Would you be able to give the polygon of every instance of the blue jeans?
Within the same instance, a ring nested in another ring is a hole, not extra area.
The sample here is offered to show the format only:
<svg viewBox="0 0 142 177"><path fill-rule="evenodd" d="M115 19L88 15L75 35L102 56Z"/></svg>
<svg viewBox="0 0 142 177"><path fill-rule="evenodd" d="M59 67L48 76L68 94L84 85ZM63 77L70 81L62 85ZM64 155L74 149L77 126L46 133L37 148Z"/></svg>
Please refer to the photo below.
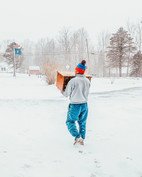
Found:
<svg viewBox="0 0 142 177"><path fill-rule="evenodd" d="M76 138L80 138L80 137L84 139L85 139L86 129L86 122L88 114L88 107L87 103L82 103L84 104L69 104L67 116L66 124L69 131L72 136ZM76 120L79 126L79 130L78 131L76 124Z"/></svg>

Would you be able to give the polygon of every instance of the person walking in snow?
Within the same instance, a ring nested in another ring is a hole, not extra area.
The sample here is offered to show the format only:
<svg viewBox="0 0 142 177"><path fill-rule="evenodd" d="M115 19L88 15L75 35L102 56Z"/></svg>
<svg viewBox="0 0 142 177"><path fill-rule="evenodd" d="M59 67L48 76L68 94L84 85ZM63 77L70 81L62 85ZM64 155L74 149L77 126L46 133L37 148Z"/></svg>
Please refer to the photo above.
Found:
<svg viewBox="0 0 142 177"><path fill-rule="evenodd" d="M75 69L75 77L69 81L65 90L63 93L64 96L69 97L70 101L70 103L68 107L68 110L66 124L68 129L70 133L75 139L74 145L77 144L79 144L84 145L84 141L86 133L86 122L88 114L88 107L87 103L90 85L90 81L84 75L86 68L86 61L82 59L81 63L79 63ZM76 122L78 123L79 130L77 129Z"/></svg>

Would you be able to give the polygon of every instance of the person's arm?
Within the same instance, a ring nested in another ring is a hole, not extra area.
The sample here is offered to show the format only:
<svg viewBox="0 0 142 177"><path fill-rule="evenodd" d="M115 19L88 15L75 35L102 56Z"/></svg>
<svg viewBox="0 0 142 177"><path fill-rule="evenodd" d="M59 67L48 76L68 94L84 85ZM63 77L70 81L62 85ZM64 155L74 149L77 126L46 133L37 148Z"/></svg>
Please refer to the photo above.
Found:
<svg viewBox="0 0 142 177"><path fill-rule="evenodd" d="M72 89L72 81L70 80L67 85L65 91L60 92L66 97L69 97L71 95Z"/></svg>

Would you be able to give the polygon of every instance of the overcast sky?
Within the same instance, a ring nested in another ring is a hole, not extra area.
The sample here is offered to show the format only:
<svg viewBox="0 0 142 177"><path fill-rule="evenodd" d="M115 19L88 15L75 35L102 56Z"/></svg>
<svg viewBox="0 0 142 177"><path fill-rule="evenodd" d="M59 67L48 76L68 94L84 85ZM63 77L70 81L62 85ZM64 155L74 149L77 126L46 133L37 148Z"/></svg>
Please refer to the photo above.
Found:
<svg viewBox="0 0 142 177"><path fill-rule="evenodd" d="M128 20L138 23L142 18L142 4L141 0L79 0L19 0L0 0L0 40L6 39L10 39L21 40L30 38L31 40L35 40L47 36L52 37L56 37L59 31L64 27L69 27L74 30L84 27L88 31L90 38L95 39L95 37L100 31L107 30L111 32L115 32L120 26L124 26Z"/></svg>

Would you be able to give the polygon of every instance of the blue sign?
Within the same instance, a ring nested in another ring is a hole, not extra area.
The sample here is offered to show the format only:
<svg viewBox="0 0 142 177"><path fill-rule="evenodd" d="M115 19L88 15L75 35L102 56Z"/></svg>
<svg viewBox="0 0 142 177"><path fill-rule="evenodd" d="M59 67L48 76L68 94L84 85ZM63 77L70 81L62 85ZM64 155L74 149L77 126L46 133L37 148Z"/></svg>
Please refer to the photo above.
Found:
<svg viewBox="0 0 142 177"><path fill-rule="evenodd" d="M22 53L21 48L15 48L15 55L22 55Z"/></svg>

